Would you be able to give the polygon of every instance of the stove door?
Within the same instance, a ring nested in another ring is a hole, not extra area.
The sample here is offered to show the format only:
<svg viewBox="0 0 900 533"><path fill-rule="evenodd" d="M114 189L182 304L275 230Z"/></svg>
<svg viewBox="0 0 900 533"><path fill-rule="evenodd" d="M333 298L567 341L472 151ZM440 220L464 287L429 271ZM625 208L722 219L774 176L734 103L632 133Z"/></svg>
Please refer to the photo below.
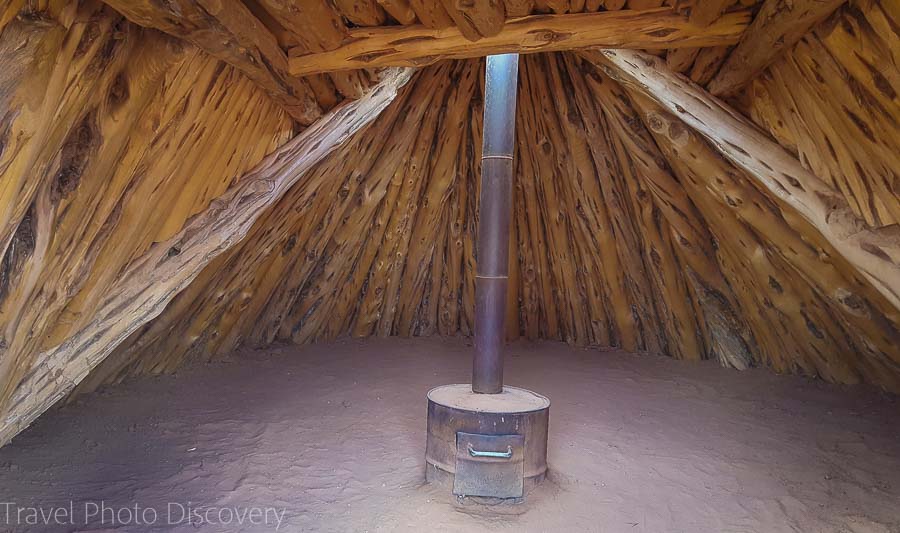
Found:
<svg viewBox="0 0 900 533"><path fill-rule="evenodd" d="M522 498L524 487L524 435L488 435L457 432L457 447L456 470L453 493L460 496L474 496L504 498Z"/></svg>

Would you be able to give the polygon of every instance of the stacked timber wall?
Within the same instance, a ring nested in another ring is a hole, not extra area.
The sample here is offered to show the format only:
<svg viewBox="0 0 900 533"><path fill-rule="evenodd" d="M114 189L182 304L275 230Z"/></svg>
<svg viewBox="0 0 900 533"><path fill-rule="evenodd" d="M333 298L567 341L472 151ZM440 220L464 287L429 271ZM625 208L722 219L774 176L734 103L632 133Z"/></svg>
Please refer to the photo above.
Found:
<svg viewBox="0 0 900 533"><path fill-rule="evenodd" d="M900 310L894 307L805 220L720 155L717 149L657 105L611 80L593 65L569 53L525 56L521 70L508 337L559 339L576 345L613 346L689 359L713 358L736 369L756 364L842 383L869 382L900 392ZM0 244L0 412L8 413L8 402L25 377L46 371L36 355L64 342L87 324L125 267L154 243L167 239L264 156L294 134L290 118L234 69L153 31L137 28L97 2L49 2L43 9L12 18L24 1L0 10L0 111ZM131 336L80 385L82 391L138 374L171 371L190 361L211 359L244 344L326 341L341 336L468 335L472 333L482 85L480 61L456 61L423 69L379 119L307 174L255 224L248 237L216 259L159 316ZM806 37L731 102L848 199L855 212L874 228L891 231L900 214L898 169L900 104L896 30L900 16L890 2L850 4Z"/></svg>
<svg viewBox="0 0 900 533"><path fill-rule="evenodd" d="M710 144L674 126L669 135L646 123L659 111L572 55L525 56L522 67L518 126L515 222L508 337L560 339L578 345L617 346L689 359L714 358L731 367L762 365L783 372L799 372L842 383L865 381L900 391L900 315L809 225L722 158ZM243 344L326 341L344 335L364 336L472 334L475 206L479 174L481 66L476 60L429 67L369 130L325 162L256 225L249 239L211 265L162 315L123 345L84 385L85 390L138 373L171 371L189 360L213 358ZM891 223L897 207L897 61L880 28L897 17L876 1L863 12L852 6L809 35L734 102L819 175L828 177L875 226ZM815 70L793 71L826 60L832 76L826 82L815 78ZM829 122L828 112L843 109L840 123ZM859 54L841 46L855 41ZM783 107L799 100L806 109ZM825 152L810 142L834 147Z"/></svg>
<svg viewBox="0 0 900 533"><path fill-rule="evenodd" d="M751 83L739 104L740 110L782 144L796 153L808 168L842 192L856 212L875 228L900 223L900 97L900 36L897 25L900 21L900 8L895 1L852 3L800 40L793 50Z"/></svg>
<svg viewBox="0 0 900 533"><path fill-rule="evenodd" d="M32 12L27 6L18 18L3 18L0 28L0 107L3 111L0 135L0 244L3 252L0 267L0 405L6 413L13 393L26 375L45 371L36 355L66 340L92 319L98 303L126 265L156 242L175 234L189 217L201 211L233 181L293 134L293 123L287 115L234 69L164 35L134 26L100 2L54 4Z"/></svg>

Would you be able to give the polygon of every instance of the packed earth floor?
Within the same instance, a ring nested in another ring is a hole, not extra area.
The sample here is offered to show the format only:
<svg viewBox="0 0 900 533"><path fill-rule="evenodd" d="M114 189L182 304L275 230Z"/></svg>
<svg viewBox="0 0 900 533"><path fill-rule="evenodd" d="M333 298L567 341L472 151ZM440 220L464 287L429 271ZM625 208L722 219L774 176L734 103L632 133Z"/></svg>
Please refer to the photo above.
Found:
<svg viewBox="0 0 900 533"><path fill-rule="evenodd" d="M756 369L744 372L722 369L712 362L693 364L655 356L572 348L560 343L514 343L507 352L506 382L542 393L550 398L549 479L520 506L486 507L461 503L424 483L425 393L434 386L469 381L472 348L465 339L391 339L280 347L236 353L227 361L195 366L175 375L134 380L84 397L49 412L0 452L0 531L199 531L370 531L765 532L894 533L900 531L900 399L863 386L845 387ZM38 513L39 525L27 524Z"/></svg>

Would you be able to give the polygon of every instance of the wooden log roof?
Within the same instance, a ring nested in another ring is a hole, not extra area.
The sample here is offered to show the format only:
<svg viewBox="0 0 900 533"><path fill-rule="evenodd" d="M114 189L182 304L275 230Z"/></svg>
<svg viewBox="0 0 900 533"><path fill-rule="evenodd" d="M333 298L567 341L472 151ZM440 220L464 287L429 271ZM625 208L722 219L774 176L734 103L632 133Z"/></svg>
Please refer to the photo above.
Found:
<svg viewBox="0 0 900 533"><path fill-rule="evenodd" d="M761 366L842 383L866 382L900 393L900 40L897 2L850 3L834 0L453 0L11 0L0 9L0 445L62 397L136 375L174 370L191 361L212 359L241 345L324 341L343 336L468 335L472 330L483 54L523 52L520 80L508 336L617 347L691 360L714 359L731 368Z"/></svg>
<svg viewBox="0 0 900 533"><path fill-rule="evenodd" d="M601 47L652 49L663 55L671 55L680 72L694 67L708 82L728 55L727 51L743 37L762 2L755 0L727 1L641 0L619 1L525 1L481 0L466 2L451 0L225 0L174 0L170 2L111 0L105 2L138 25L153 28L189 42L244 72L290 113L302 125L308 125L344 97L358 98L371 82L365 70L388 66L422 66L444 59L479 57L492 53L556 51ZM799 5L783 16L766 15L767 24L777 20L780 36L756 19L751 35L771 35L778 47L752 42L737 50L759 46L772 56L795 41L815 22L834 11L838 3L771 1L768 10L783 10L782 4ZM767 65L767 57L754 57L757 70Z"/></svg>
<svg viewBox="0 0 900 533"><path fill-rule="evenodd" d="M673 71L684 73L717 96L734 94L819 23L844 4L844 0L626 0L480 0L463 2L449 0L174 0L170 2L104 0L131 21L187 41L242 71L285 108L300 125L309 125L343 98L358 98L372 82L371 69L389 66L424 66L441 60L479 57L493 53L516 52L527 53L603 48L649 49L662 56ZM16 0L3 16L10 18L23 0Z"/></svg>

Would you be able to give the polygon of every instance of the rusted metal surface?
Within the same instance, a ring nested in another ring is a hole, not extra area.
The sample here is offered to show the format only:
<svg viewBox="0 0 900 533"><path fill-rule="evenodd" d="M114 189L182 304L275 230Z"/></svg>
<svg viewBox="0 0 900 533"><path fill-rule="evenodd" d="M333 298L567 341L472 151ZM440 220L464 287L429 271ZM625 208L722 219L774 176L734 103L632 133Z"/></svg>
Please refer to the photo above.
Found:
<svg viewBox="0 0 900 533"><path fill-rule="evenodd" d="M503 389L503 350L505 309L508 278L509 225L511 216L513 155L515 134L515 112L518 66L518 54L488 55L486 70L481 186L477 240L475 343L476 353L473 362L472 391L479 393L498 394Z"/></svg>
<svg viewBox="0 0 900 533"><path fill-rule="evenodd" d="M501 392L503 385L503 359L504 327L506 296L508 282L506 276L494 278L477 275L476 280L476 292L475 355L473 361L472 390L478 393L495 394Z"/></svg>
<svg viewBox="0 0 900 533"><path fill-rule="evenodd" d="M524 459L525 437L521 435L486 435L457 432L457 444L456 471L454 482L453 493L460 496L476 496L500 498L522 498L524 494Z"/></svg>
<svg viewBox="0 0 900 533"><path fill-rule="evenodd" d="M458 473L456 468L458 453L457 434L461 432L478 435L521 435L524 443L522 454L522 474L526 488L544 478L547 470L547 444L550 401L546 398L527 390L506 386L502 394L493 395L475 394L466 384L440 386L428 393L428 411L426 448L427 478L429 482L437 481L443 483L454 478ZM498 451L499 449L481 449L476 446L476 451ZM495 400L486 405L488 399Z"/></svg>

